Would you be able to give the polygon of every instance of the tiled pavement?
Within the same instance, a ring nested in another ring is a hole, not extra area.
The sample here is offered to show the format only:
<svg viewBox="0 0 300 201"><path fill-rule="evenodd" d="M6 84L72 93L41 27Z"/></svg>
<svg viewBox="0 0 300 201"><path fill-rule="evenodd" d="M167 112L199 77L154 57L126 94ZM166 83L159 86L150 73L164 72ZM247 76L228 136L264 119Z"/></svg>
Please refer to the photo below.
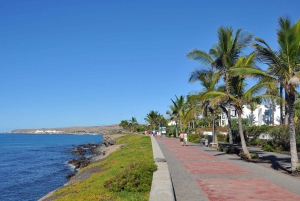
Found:
<svg viewBox="0 0 300 201"><path fill-rule="evenodd" d="M274 200L300 201L300 180L283 174L257 164L249 163L242 160L236 156L224 154L206 147L202 145L190 143L188 147L180 146L179 139L164 138L156 138L159 145L167 161L169 168L177 201L199 201L203 200L220 201L247 201Z"/></svg>

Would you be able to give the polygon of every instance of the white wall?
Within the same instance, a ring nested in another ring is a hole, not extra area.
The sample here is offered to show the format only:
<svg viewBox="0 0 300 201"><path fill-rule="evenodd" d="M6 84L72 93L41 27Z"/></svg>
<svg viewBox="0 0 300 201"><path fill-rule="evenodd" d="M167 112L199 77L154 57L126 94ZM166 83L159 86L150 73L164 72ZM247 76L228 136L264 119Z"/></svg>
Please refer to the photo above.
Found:
<svg viewBox="0 0 300 201"><path fill-rule="evenodd" d="M272 110L270 106L271 105L261 104L263 105L259 105L253 113L254 117L254 125L269 125L271 121ZM276 125L280 125L280 109L279 105L276 105L274 109L274 124ZM250 117L251 111L246 107L248 106L244 106L243 111L242 118L248 118ZM225 126L229 123L225 114L223 114L221 115L220 124L221 126ZM237 118L237 114L234 116L232 116L232 120L233 119ZM233 114L235 110L236 109L232 108L232 112Z"/></svg>

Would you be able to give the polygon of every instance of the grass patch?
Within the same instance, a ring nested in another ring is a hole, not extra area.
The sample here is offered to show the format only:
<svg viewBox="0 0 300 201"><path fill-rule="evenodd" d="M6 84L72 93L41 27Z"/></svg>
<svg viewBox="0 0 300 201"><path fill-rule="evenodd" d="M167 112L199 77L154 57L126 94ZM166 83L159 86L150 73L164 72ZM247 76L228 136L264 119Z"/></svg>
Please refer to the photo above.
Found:
<svg viewBox="0 0 300 201"><path fill-rule="evenodd" d="M149 200L153 172L157 169L154 163L152 151L151 140L148 136L134 135L126 135L116 139L119 144L127 144L122 148L112 153L104 160L90 165L82 169L81 172L93 167L101 167L102 171L97 172L91 175L88 179L74 183L59 190L54 194L59 197L55 200L112 200L116 201L127 200L138 201L145 200Z"/></svg>

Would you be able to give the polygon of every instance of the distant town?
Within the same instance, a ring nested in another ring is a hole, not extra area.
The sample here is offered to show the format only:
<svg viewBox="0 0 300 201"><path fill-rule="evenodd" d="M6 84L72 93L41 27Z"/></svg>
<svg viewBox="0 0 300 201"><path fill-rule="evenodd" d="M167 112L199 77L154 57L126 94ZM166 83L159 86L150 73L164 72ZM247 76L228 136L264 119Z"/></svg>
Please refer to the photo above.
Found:
<svg viewBox="0 0 300 201"><path fill-rule="evenodd" d="M119 125L115 124L114 125L96 126L75 126L71 127L55 128L49 128L29 129L16 129L9 132L5 132L5 133L9 133L16 134L14 133L34 134L90 134L94 135L101 134L105 134L113 132L119 132L122 130L123 130Z"/></svg>

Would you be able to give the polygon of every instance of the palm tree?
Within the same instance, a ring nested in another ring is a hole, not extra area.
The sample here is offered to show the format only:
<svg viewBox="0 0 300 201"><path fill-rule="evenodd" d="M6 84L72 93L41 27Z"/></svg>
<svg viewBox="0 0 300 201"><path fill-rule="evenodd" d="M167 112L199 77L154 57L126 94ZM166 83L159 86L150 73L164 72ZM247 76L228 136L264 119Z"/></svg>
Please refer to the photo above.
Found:
<svg viewBox="0 0 300 201"><path fill-rule="evenodd" d="M158 129L159 131L161 126L166 124L166 120L162 114L158 114L157 119Z"/></svg>
<svg viewBox="0 0 300 201"><path fill-rule="evenodd" d="M291 163L291 169L293 174L299 165L299 159L298 161L296 142L295 134L294 111L294 106L296 94L296 88L300 83L300 19L297 23L293 24L289 18L285 18L279 17L279 26L277 30L277 41L279 45L279 51L273 51L269 45L262 39L258 38L254 39L259 43L253 44L260 60L262 62L268 65L269 67L267 72L260 70L245 67L243 68L235 69L235 73L244 74L242 75L258 76L262 78L262 80L272 82L276 80L281 84L285 91L286 96L285 97L288 106L286 109L288 112L288 118L290 141Z"/></svg>
<svg viewBox="0 0 300 201"><path fill-rule="evenodd" d="M180 124L181 132L182 130L181 113L181 111L183 108L185 104L185 98L182 94L179 98L175 95L176 99L175 101L171 99L171 100L173 104L173 105L170 106L170 108L172 111L172 115L174 118L176 126L176 137L178 137L178 121Z"/></svg>
<svg viewBox="0 0 300 201"><path fill-rule="evenodd" d="M125 130L127 130L129 127L129 122L126 120L122 120L119 125L121 127Z"/></svg>
<svg viewBox="0 0 300 201"><path fill-rule="evenodd" d="M295 114L294 121L297 122L299 121L300 113L300 93L298 92L296 96L295 105Z"/></svg>
<svg viewBox="0 0 300 201"><path fill-rule="evenodd" d="M230 88L231 93L229 96L226 92L218 91L214 91L206 93L203 97L209 99L213 103L218 103L222 99L226 98L232 100L232 104L236 111L238 116L239 132L242 146L244 154L250 159L251 157L247 148L246 143L243 132L242 123L242 114L244 105L246 105L252 102L256 102L261 99L262 95L257 94L267 85L263 83L258 84L250 88L249 90L245 91L245 78L241 76L236 75L231 77L230 82L231 90ZM242 56L236 60L235 64L236 68L247 66L251 66L251 67L255 68L254 59L255 61L255 54L253 53L246 57Z"/></svg>
<svg viewBox="0 0 300 201"><path fill-rule="evenodd" d="M138 124L138 123L135 117L133 117L127 122L129 122L130 130L133 131L134 131L136 127Z"/></svg>
<svg viewBox="0 0 300 201"><path fill-rule="evenodd" d="M231 76L229 70L234 66L235 62L240 55L243 49L248 46L252 39L252 34L246 32L239 28L234 35L232 27L226 28L228 27L220 27L218 30L218 40L217 44L212 47L208 53L197 49L192 51L188 53L187 57L191 59L196 60L200 62L205 66L212 65L219 69L223 73L226 86L226 93L230 96L230 80ZM232 139L231 116L231 108L230 104L232 100L228 99L225 106L222 107L226 114L228 119L228 129L229 141L231 145L233 143Z"/></svg>
<svg viewBox="0 0 300 201"><path fill-rule="evenodd" d="M278 89L275 84L275 86L270 85L267 89L266 91L266 95L267 94L271 95L270 102L270 108L272 112L270 116L271 116L270 123L272 125L274 125L274 115L276 107L275 100L274 96L277 96L278 92Z"/></svg>
<svg viewBox="0 0 300 201"><path fill-rule="evenodd" d="M155 130L155 129L158 124L158 119L160 115L158 111L151 110L146 116L147 117L143 119L150 124L153 130Z"/></svg>
<svg viewBox="0 0 300 201"><path fill-rule="evenodd" d="M209 92L218 90L217 89L217 85L221 77L221 74L217 71L213 71L213 69L209 70L196 70L191 73L189 80L190 83L195 83L193 82L199 81L201 85L203 88L201 92L199 94L199 99L203 101L203 105L208 108L211 114L212 118L212 126L213 142L217 144L216 128L215 119L215 115L214 115L217 104L212 104L209 99L202 98L202 96L208 93Z"/></svg>
<svg viewBox="0 0 300 201"><path fill-rule="evenodd" d="M247 104L247 107L250 111L251 112L249 117L251 118L249 118L250 122L250 126L252 126L254 122L255 118L254 120L254 116L253 112L257 109L258 105L258 102L251 102L251 104L250 102L248 106Z"/></svg>

